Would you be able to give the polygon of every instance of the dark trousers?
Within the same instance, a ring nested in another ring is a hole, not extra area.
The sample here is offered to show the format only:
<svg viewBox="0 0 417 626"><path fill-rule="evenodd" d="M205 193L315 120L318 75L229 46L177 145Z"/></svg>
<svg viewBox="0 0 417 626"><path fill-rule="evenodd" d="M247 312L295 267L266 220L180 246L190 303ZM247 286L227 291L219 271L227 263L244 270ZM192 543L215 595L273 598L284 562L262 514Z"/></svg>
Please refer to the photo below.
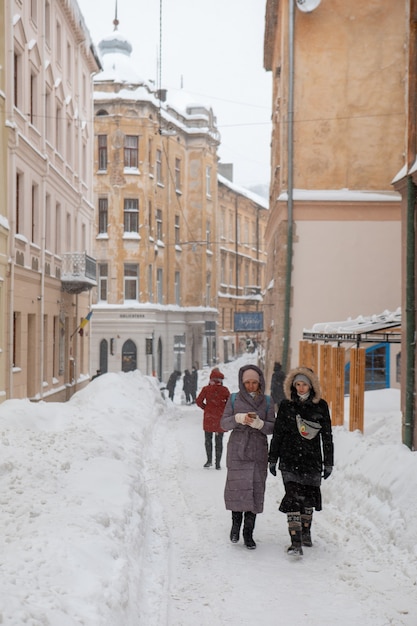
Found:
<svg viewBox="0 0 417 626"><path fill-rule="evenodd" d="M214 433L215 439L215 451L216 463L219 463L221 459L223 448L223 433L219 433L205 432L205 447L208 461L212 463L213 452L213 448L212 439Z"/></svg>

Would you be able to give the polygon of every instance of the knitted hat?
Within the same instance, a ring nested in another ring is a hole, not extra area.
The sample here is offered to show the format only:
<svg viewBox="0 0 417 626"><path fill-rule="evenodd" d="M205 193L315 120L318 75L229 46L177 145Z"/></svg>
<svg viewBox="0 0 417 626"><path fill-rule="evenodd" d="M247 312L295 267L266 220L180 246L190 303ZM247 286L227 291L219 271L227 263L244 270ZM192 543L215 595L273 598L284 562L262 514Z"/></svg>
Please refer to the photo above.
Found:
<svg viewBox="0 0 417 626"><path fill-rule="evenodd" d="M306 383L309 387L312 387L312 384L310 380L306 375L302 374L298 374L294 377L293 381L293 385L297 382L302 382Z"/></svg>
<svg viewBox="0 0 417 626"><path fill-rule="evenodd" d="M259 374L256 370L252 369L248 369L243 372L242 378L242 382L244 383L248 381L253 381L260 382L260 378Z"/></svg>
<svg viewBox="0 0 417 626"><path fill-rule="evenodd" d="M214 368L211 372L210 377L211 380L215 379L222 380L224 379L224 375L223 374L218 368Z"/></svg>

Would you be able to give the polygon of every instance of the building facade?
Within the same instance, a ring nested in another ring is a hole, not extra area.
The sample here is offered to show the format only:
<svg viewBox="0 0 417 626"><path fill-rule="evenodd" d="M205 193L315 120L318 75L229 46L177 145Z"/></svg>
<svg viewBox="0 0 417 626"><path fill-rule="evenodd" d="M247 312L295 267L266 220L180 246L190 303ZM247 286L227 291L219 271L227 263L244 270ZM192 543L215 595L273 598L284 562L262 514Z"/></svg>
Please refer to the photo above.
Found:
<svg viewBox="0 0 417 626"><path fill-rule="evenodd" d="M265 238L268 215L267 201L259 196L235 184L225 176L218 174L218 199L219 223L217 257L220 270L218 298L219 319L218 328L218 354L221 362L227 362L245 351L252 351L257 347L264 347L264 332L263 319L264 315L263 298L265 290L265 275L266 259Z"/></svg>
<svg viewBox="0 0 417 626"><path fill-rule="evenodd" d="M6 350L7 344L7 328L6 324L7 300L8 237L9 233L9 225L7 217L7 196L8 184L7 169L8 155L7 146L8 128L6 123L7 115L6 84L6 74L4 70L6 66L6 21L5 0L0 0L0 122L0 401L4 400L6 394L7 356Z"/></svg>
<svg viewBox="0 0 417 626"><path fill-rule="evenodd" d="M5 378L1 391L5 398L67 399L89 376L88 335L76 332L80 322L89 311L91 289L96 283L95 260L91 257L94 216L92 197L92 75L101 68L76 0L48 0L44 2L21 2L16 0L6 3L5 32L6 49L5 76L6 119L1 129L7 128L7 184L6 201L1 211L8 228L7 275L4 285L6 308L4 320L8 344L4 346Z"/></svg>
<svg viewBox="0 0 417 626"><path fill-rule="evenodd" d="M364 3L360 1L326 0L310 12L299 10L298 3L284 0L268 0L266 10L264 67L273 73L273 133L272 138L270 215L266 236L267 254L265 311L267 335L267 374L269 378L274 361L281 361L286 369L299 363L299 345L304 329L324 320L343 319L398 309L401 297L401 225L400 194L393 190L392 181L404 161L403 131L406 117L404 93L405 63L405 2Z"/></svg>
<svg viewBox="0 0 417 626"><path fill-rule="evenodd" d="M98 264L98 282L92 327L92 368L101 372L139 369L166 382L171 371L213 364L217 358L216 333L217 311L217 265L214 247L217 227L217 149L220 139L212 109L200 104L190 104L186 94L178 94L177 101L138 75L131 62L131 43L118 31L117 20L113 33L98 44L104 70L95 77L94 105L95 145L94 161L96 220L95 254Z"/></svg>

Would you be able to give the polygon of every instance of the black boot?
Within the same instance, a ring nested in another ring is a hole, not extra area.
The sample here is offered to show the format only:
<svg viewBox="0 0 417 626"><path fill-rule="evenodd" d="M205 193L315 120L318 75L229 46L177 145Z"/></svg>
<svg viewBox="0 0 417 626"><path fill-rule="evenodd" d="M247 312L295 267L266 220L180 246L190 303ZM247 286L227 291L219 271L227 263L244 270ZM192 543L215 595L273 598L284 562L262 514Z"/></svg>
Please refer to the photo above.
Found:
<svg viewBox="0 0 417 626"><path fill-rule="evenodd" d="M291 539L291 544L287 550L287 553L296 556L300 556L303 554L302 545L302 537L301 514L298 512L289 512L287 514L288 528Z"/></svg>
<svg viewBox="0 0 417 626"><path fill-rule="evenodd" d="M233 510L232 515L232 526L230 534L230 539L232 543L237 543L239 540L239 535L243 517L243 513L241 512L234 512Z"/></svg>
<svg viewBox="0 0 417 626"><path fill-rule="evenodd" d="M204 465L204 468L210 468L212 465L212 433L210 432L205 432L205 446L207 457L207 461Z"/></svg>
<svg viewBox="0 0 417 626"><path fill-rule="evenodd" d="M302 533L302 545L304 546L311 547L312 545L311 533L311 529L313 513L313 507L306 507L304 511L301 515Z"/></svg>
<svg viewBox="0 0 417 626"><path fill-rule="evenodd" d="M243 535L245 546L249 549L256 549L256 544L253 538L253 531L255 526L256 514L252 512L248 511L249 512L245 512L244 521Z"/></svg>
<svg viewBox="0 0 417 626"><path fill-rule="evenodd" d="M216 433L215 436L215 454L216 462L215 466L217 470L221 469L220 464L223 448L223 433Z"/></svg>

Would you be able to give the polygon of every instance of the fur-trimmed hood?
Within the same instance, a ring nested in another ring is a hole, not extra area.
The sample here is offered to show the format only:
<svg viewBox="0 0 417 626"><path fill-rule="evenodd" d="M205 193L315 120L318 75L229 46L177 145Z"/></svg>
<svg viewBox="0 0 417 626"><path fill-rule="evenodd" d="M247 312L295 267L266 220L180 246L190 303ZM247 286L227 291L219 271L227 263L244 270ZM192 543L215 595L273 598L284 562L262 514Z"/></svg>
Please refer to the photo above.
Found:
<svg viewBox="0 0 417 626"><path fill-rule="evenodd" d="M284 384L284 389L285 397L289 400L294 400L294 395L296 392L293 382L297 374L302 374L310 380L312 389L312 395L310 396L311 400L314 404L318 404L321 398L321 390L319 381L318 377L310 368L304 367L297 367L289 372L285 379Z"/></svg>

